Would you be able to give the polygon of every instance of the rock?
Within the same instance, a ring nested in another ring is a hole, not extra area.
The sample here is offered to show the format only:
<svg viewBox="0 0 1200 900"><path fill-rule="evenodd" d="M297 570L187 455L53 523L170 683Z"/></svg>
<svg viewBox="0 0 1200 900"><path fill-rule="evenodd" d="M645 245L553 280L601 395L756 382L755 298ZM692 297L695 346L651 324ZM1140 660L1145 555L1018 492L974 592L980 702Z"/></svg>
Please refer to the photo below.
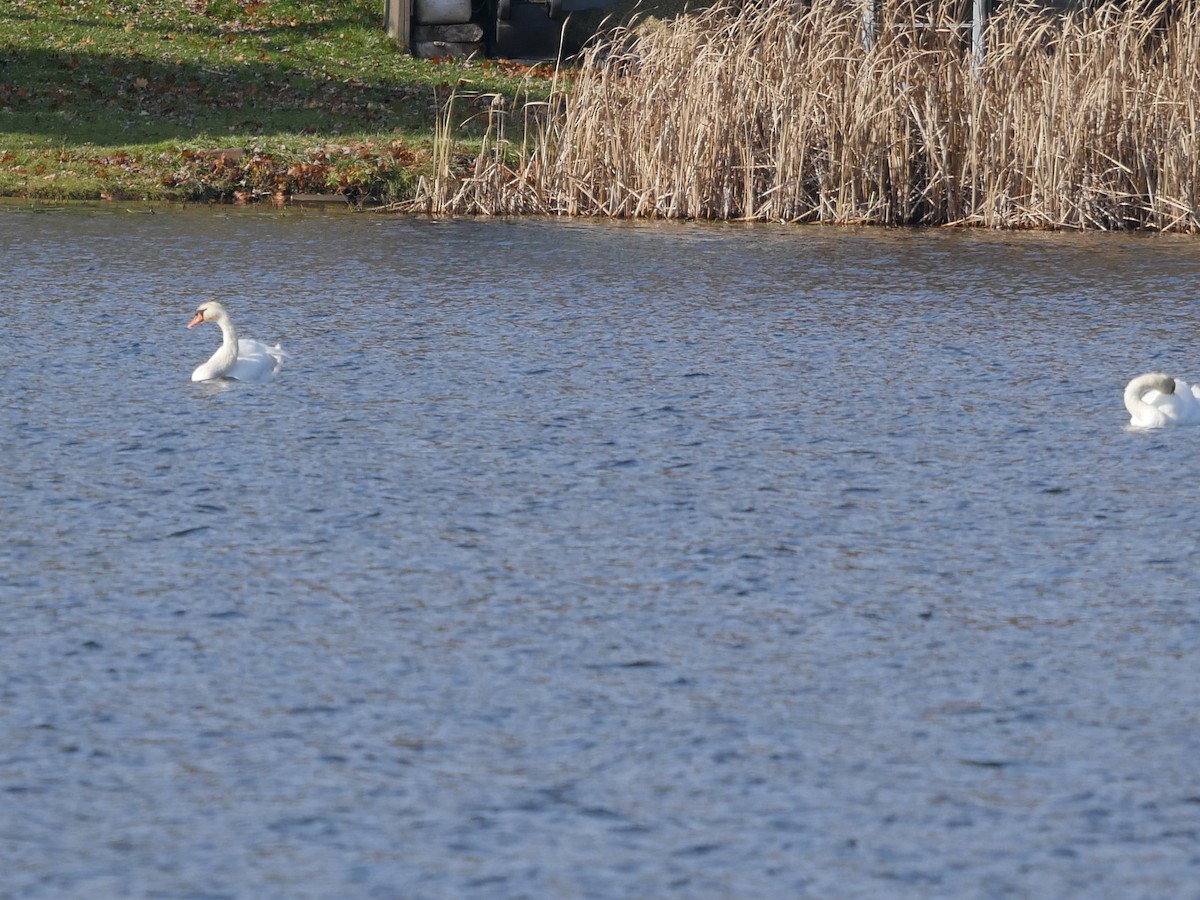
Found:
<svg viewBox="0 0 1200 900"><path fill-rule="evenodd" d="M483 42L469 42L465 43L441 41L413 41L413 55L422 58L468 58L472 56L484 56Z"/></svg>
<svg viewBox="0 0 1200 900"><path fill-rule="evenodd" d="M426 25L467 23L471 20L472 5L471 0L416 0L415 6L414 19L416 23Z"/></svg>
<svg viewBox="0 0 1200 900"><path fill-rule="evenodd" d="M434 42L475 43L483 40L483 28L480 24L465 23L440 25L418 25L413 30L412 39L417 42Z"/></svg>

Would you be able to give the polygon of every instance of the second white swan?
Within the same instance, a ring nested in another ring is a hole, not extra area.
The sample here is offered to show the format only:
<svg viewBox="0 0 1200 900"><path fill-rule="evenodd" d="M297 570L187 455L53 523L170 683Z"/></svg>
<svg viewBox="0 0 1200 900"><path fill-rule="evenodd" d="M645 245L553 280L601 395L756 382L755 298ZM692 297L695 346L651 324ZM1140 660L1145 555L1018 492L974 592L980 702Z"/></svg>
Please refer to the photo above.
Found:
<svg viewBox="0 0 1200 900"><path fill-rule="evenodd" d="M192 374L191 381L198 382L224 377L245 381L261 381L278 371L285 356L279 344L272 346L257 340L245 338L239 339L233 323L223 305L215 300L200 304L187 327L191 328L206 322L215 322L221 330L223 339L221 346L208 361L196 368Z"/></svg>
<svg viewBox="0 0 1200 900"><path fill-rule="evenodd" d="M1124 391L1124 403L1131 416L1130 425L1137 427L1161 427L1171 425L1187 425L1200 424L1200 384L1192 385L1163 373L1147 373L1132 379Z"/></svg>

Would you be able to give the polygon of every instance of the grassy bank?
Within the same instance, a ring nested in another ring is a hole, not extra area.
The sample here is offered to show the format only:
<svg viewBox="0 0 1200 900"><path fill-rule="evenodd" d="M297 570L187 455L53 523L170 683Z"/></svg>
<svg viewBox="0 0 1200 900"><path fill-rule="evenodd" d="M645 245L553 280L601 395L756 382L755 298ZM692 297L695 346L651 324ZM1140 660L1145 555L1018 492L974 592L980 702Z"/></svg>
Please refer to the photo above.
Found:
<svg viewBox="0 0 1200 900"><path fill-rule="evenodd" d="M0 196L58 199L248 200L302 193L342 193L352 198L399 199L410 195L418 177L433 165L431 138L441 103L449 93L530 92L535 98L547 92L549 70L498 63L475 64L418 60L398 50L381 28L381 3L351 0L153 0L130 5L116 0L5 0L0 5ZM470 101L456 122L468 153L475 134Z"/></svg>
<svg viewBox="0 0 1200 900"><path fill-rule="evenodd" d="M961 0L884 0L873 45L862 41L861 5L843 0L741 0L614 30L566 74L497 62L419 61L398 50L382 31L377 0L149 0L133 7L112 0L5 0L0 7L0 196L52 199L261 200L330 193L430 212L656 217L1001 227L1200 230L1200 4L1097 5L1095 14L1054 17L1014 2L989 19L986 60L978 67L960 22ZM678 12L675 0L662 0L643 9Z"/></svg>
<svg viewBox="0 0 1200 900"><path fill-rule="evenodd" d="M588 52L579 73L549 114L541 103L494 117L490 141L466 178L446 168L439 177L422 181L416 208L438 211L558 213L588 215L1046 228L1200 230L1200 6L1179 3L1175 20L1133 5L1099 5L1095 14L1052 18L1035 8L1009 3L989 23L986 61L976 69L953 2L885 2L875 43L865 47L857 5L835 0L745 0L648 28L622 32Z"/></svg>

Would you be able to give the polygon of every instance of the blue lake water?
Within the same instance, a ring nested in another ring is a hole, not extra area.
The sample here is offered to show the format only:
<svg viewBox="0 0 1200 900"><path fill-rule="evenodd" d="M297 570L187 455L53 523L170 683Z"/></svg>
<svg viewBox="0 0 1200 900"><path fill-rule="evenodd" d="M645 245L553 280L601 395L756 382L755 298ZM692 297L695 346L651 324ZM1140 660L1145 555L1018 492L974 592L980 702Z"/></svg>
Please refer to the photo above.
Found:
<svg viewBox="0 0 1200 900"><path fill-rule="evenodd" d="M10 898L1200 897L1200 570L1196 531L1200 429L1129 430L1120 392L1130 376L1153 369L1200 377L1200 242L1182 237L422 219L230 210L25 209L0 207L0 516L0 896ZM215 327L184 328L201 300L222 299L243 335L283 344L289 363L271 384L191 383L188 376L220 343Z"/></svg>

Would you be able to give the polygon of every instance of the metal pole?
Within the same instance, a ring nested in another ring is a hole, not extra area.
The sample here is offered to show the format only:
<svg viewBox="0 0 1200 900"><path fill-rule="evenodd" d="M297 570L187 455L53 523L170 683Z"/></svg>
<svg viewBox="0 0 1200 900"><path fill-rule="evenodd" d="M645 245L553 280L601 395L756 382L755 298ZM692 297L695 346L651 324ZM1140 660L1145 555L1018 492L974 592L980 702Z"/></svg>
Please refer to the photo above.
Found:
<svg viewBox="0 0 1200 900"><path fill-rule="evenodd" d="M979 76L985 62L986 52L985 25L987 14L987 0L973 0L972 5L972 69L975 76Z"/></svg>
<svg viewBox="0 0 1200 900"><path fill-rule="evenodd" d="M876 0L862 0L862 42L865 50L869 51L874 47L876 33L877 19Z"/></svg>

